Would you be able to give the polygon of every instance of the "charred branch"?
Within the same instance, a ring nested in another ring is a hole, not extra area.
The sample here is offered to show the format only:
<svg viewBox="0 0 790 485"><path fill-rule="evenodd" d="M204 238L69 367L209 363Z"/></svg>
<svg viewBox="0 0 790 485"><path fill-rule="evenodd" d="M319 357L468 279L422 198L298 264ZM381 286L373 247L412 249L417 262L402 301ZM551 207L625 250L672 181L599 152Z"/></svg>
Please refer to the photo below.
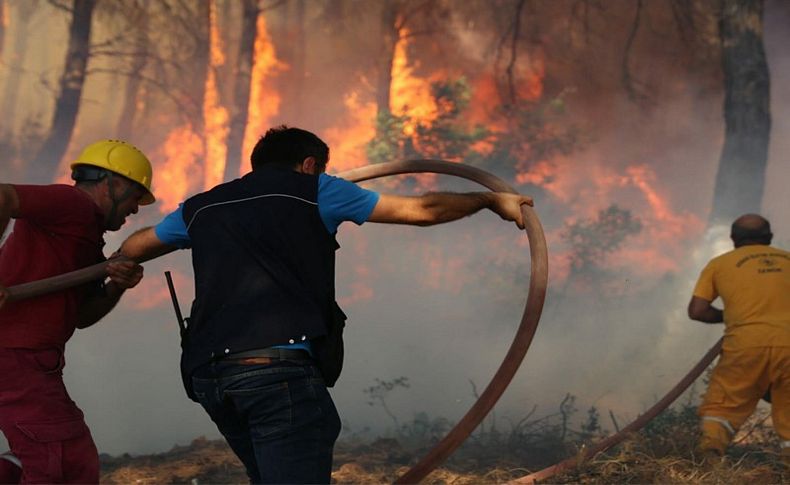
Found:
<svg viewBox="0 0 790 485"><path fill-rule="evenodd" d="M61 10L68 13L70 15L74 13L74 9L68 6L65 2L57 0L47 0L48 4L49 4L57 9Z"/></svg>
<svg viewBox="0 0 790 485"><path fill-rule="evenodd" d="M630 68L630 56L639 30L643 5L643 0L638 0L636 4L636 10L634 18L625 46L621 68L621 82L629 98L633 101L645 100L645 96L637 91L634 78L632 76Z"/></svg>

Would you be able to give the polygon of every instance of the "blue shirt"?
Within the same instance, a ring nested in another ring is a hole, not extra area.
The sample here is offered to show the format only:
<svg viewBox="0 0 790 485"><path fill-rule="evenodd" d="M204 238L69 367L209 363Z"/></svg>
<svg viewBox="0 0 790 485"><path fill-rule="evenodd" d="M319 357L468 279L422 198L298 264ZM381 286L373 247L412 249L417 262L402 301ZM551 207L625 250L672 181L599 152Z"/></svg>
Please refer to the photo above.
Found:
<svg viewBox="0 0 790 485"><path fill-rule="evenodd" d="M378 193L362 188L344 179L325 174L319 174L317 201L320 217L329 234L335 234L340 224L345 221L352 221L359 225L367 221L379 199ZM179 204L178 208L166 216L154 229L157 238L164 243L183 249L191 247L191 243L182 212L184 204ZM275 346L279 348L303 349L312 354L310 342L302 342L289 345Z"/></svg>
<svg viewBox="0 0 790 485"><path fill-rule="evenodd" d="M317 199L319 214L324 225L330 234L335 234L340 224L345 221L352 221L359 225L366 222L380 198L378 193L362 188L344 179L325 174L319 175ZM157 238L164 243L183 249L191 247L191 243L183 217L182 212L183 204L179 204L178 208L169 214L154 228Z"/></svg>

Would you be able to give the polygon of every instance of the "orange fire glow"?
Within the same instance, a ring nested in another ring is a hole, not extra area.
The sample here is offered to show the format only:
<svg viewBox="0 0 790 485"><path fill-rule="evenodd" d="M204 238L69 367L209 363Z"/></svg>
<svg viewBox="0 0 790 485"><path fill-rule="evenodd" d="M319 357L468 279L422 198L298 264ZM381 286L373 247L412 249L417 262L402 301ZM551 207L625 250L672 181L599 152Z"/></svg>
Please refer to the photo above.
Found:
<svg viewBox="0 0 790 485"><path fill-rule="evenodd" d="M123 300L125 305L131 306L135 309L151 309L159 307L170 306L171 298L168 288L160 278L151 278L145 277L134 290L127 293ZM191 288L194 284L192 278L170 267L175 287L180 290L181 289ZM175 328L175 322L172 327Z"/></svg>
<svg viewBox="0 0 790 485"><path fill-rule="evenodd" d="M373 101L364 103L360 101L358 93L353 92L345 96L344 103L348 110L348 118L340 124L326 130L323 135L330 148L330 159L329 170L334 173L352 169L366 164L365 144L375 136L374 120L376 115L376 105Z"/></svg>
<svg viewBox="0 0 790 485"><path fill-rule="evenodd" d="M256 143L270 125L273 117L279 112L280 96L276 91L271 81L271 76L275 73L288 67L277 59L275 49L267 30L266 20L263 14L258 15L256 30L256 38L254 46L254 57L251 78L250 98L248 108L248 120L244 137L240 174L240 176L252 170L248 163L244 163Z"/></svg>
<svg viewBox="0 0 790 485"><path fill-rule="evenodd" d="M216 76L216 69L224 65L225 61L222 42L217 21L216 4L210 1L210 67L206 79L203 114L204 115L205 129L206 162L204 168L204 176L203 189L209 189L222 182L227 151L226 141L229 130L229 117L228 110L221 105Z"/></svg>
<svg viewBox="0 0 790 485"><path fill-rule="evenodd" d="M437 108L431 93L431 82L441 77L441 73L437 72L432 75L431 80L414 75L414 69L420 66L415 62L409 59L408 54L409 41L408 32L405 28L396 44L391 72L390 99L390 111L397 116L407 115L411 120L404 125L404 133L409 136L415 132L417 124L421 122L428 123L436 118Z"/></svg>
<svg viewBox="0 0 790 485"><path fill-rule="evenodd" d="M626 244L612 259L610 266L628 268L633 273L644 276L656 275L679 270L686 247L685 242L692 239L702 232L704 224L697 216L688 212L679 212L673 209L671 199L659 182L654 171L646 164L633 164L620 169L597 160L585 160L584 170L580 169L578 158L558 157L550 161L536 163L529 172L517 175L517 183L528 183L542 187L554 199L570 208L574 215L565 221L571 223L578 219L595 217L598 211L614 203L631 211L642 223L642 231L628 240ZM569 268L567 264L567 252L563 252L562 229L558 229L547 235L550 246L554 247L552 258L552 273L562 279L567 275Z"/></svg>
<svg viewBox="0 0 790 485"><path fill-rule="evenodd" d="M530 57L530 62L519 64L521 70L519 78L521 79L517 88L519 96L524 99L530 101L534 101L540 99L543 95L543 88L544 90L543 80L545 76L545 64L542 58L538 56Z"/></svg>
<svg viewBox="0 0 790 485"><path fill-rule="evenodd" d="M189 124L172 130L162 148L163 154L158 154L157 159L162 159L166 161L156 167L156 174L153 180L153 191L160 204L160 212L168 213L176 208L178 204L184 200L190 191L199 184L194 174L199 174L202 155L202 141L199 135L195 133Z"/></svg>

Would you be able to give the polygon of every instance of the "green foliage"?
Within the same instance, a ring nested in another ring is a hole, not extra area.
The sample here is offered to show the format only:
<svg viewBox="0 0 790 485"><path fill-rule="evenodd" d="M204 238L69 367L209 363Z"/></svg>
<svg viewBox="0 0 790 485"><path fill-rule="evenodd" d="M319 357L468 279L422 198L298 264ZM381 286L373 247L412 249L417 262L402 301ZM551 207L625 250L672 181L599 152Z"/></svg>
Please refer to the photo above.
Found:
<svg viewBox="0 0 790 485"><path fill-rule="evenodd" d="M431 92L437 111L435 119L429 122L417 120L407 115L398 116L386 111L377 113L376 124L376 136L367 144L366 151L368 159L371 163L377 163L414 158L439 158L457 160L481 157L474 149L474 144L490 136L490 132L481 126L468 127L463 117L471 98L471 88L464 77L458 79L434 82L431 87ZM407 126L413 127L412 133L408 133Z"/></svg>
<svg viewBox="0 0 790 485"><path fill-rule="evenodd" d="M518 173L525 173L537 162L550 159L558 155L567 155L583 146L586 141L580 128L567 120L567 103L563 92L555 97L543 98L536 100L519 100L515 103L501 106L499 110L499 120L506 128L497 132L493 138L493 150L476 161L477 165L512 178Z"/></svg>
<svg viewBox="0 0 790 485"><path fill-rule="evenodd" d="M628 236L638 234L642 229L641 221L628 210L614 204L599 212L596 218L577 221L566 226L563 236L571 248L570 260L572 272L577 274L582 273L602 273L606 256L620 248Z"/></svg>
<svg viewBox="0 0 790 485"><path fill-rule="evenodd" d="M404 133L404 129L405 123L409 120L409 116L396 116L388 111L381 111L377 113L376 122L376 135L373 139L369 141L366 147L366 153L368 160L372 163L381 163L408 158L406 153L412 151L410 139Z"/></svg>
<svg viewBox="0 0 790 485"><path fill-rule="evenodd" d="M376 136L366 145L366 154L371 164L414 158L432 158L462 161L494 172L513 180L518 173L527 172L536 162L571 153L585 143L581 130L574 124L568 122L565 93L539 100L519 100L515 103L503 105L496 109L493 121L496 128L470 124L465 118L473 95L468 80L462 77L457 79L434 82L431 87L431 94L437 109L436 116L430 121L418 120L407 115L399 116L387 111L378 112L376 119Z"/></svg>
<svg viewBox="0 0 790 485"><path fill-rule="evenodd" d="M445 158L455 160L463 160L476 154L473 145L489 136L488 130L479 125L469 128L461 120L461 116L468 106L471 96L471 90L466 79L462 77L454 81L444 81L432 83L432 95L437 107L437 118L429 124L421 123L417 125L414 139L418 154L424 158Z"/></svg>

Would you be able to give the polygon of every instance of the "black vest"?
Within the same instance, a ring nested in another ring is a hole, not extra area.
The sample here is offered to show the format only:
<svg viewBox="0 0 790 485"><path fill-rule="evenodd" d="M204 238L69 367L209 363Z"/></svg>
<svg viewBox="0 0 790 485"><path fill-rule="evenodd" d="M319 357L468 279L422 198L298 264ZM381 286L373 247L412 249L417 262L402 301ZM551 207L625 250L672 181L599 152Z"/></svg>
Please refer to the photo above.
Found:
<svg viewBox="0 0 790 485"><path fill-rule="evenodd" d="M334 253L338 246L333 235L329 234L320 218L317 205L318 177L273 167L257 170L243 177L192 197L183 204L183 216L192 245L192 256L195 278L195 295L188 332L183 340L182 372L188 377L197 366L227 354L308 340L325 335L334 300Z"/></svg>

